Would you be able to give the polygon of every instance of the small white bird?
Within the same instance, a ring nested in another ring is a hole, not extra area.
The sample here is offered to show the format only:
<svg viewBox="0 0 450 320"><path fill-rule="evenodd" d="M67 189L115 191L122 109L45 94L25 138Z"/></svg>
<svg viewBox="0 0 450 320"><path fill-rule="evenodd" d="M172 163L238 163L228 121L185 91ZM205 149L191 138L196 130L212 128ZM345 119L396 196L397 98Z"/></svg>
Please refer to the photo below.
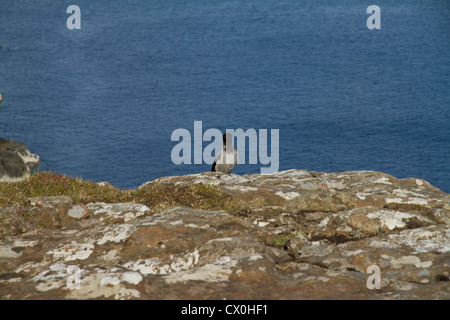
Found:
<svg viewBox="0 0 450 320"><path fill-rule="evenodd" d="M235 167L238 161L238 154L236 150L233 145L233 136L229 133L225 133L223 136L223 147L216 156L213 163L211 171L213 172L230 173Z"/></svg>

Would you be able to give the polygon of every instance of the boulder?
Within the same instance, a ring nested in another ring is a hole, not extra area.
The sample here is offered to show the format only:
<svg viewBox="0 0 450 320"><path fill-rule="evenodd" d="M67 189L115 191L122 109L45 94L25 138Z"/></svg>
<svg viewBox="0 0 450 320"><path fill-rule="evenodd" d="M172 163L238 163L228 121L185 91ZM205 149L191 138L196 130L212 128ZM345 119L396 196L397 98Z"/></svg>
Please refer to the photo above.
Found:
<svg viewBox="0 0 450 320"><path fill-rule="evenodd" d="M16 153L11 151L5 150L0 149L0 182L10 182L21 181L29 177L30 177L31 173L30 168L26 165L21 157Z"/></svg>
<svg viewBox="0 0 450 320"><path fill-rule="evenodd" d="M37 197L29 198L27 203L3 207L0 207L0 237L15 235L32 231L39 228L48 229L60 228L69 226L82 219L88 218L90 214L88 207L83 204L73 202L72 198L67 196L53 196L51 197Z"/></svg>
<svg viewBox="0 0 450 320"><path fill-rule="evenodd" d="M48 222L45 228L37 228L29 232L7 236L0 240L0 299L387 299L450 299L450 195L419 179L398 179L383 173L371 172L320 173L301 170L289 170L269 175L236 175L208 173L162 178L147 183L132 194L156 186L189 186L198 184L213 185L229 199L222 208L208 209L175 206L163 207L156 211L141 203L126 202L114 203L92 202L85 205L74 204L70 197L43 197L30 199L29 213L45 212ZM379 288L373 286L374 275L378 276ZM90 212L83 214L82 207Z"/></svg>
<svg viewBox="0 0 450 320"><path fill-rule="evenodd" d="M31 176L31 168L36 166L39 164L40 160L39 156L30 152L26 145L22 143L0 138L0 182L14 182L21 181Z"/></svg>

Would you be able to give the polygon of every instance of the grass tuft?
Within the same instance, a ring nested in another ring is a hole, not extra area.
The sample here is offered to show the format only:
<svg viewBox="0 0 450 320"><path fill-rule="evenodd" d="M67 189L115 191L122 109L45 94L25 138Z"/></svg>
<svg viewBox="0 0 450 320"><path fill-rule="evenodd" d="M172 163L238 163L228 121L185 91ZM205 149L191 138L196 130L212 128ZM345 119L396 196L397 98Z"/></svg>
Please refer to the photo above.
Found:
<svg viewBox="0 0 450 320"><path fill-rule="evenodd" d="M177 206L208 210L222 210L232 213L249 214L254 206L258 206L264 203L263 199L257 198L247 201L233 197L222 192L219 187L214 185L198 184L184 186L159 184L155 182L138 189L122 190L107 184L103 185L90 181L50 172L38 172L25 181L13 183L0 183L0 237L30 231L40 227L38 218L33 216L29 199L33 197L68 196L76 203L104 202L108 203L131 202L143 204L149 207L151 212L161 212L170 207Z"/></svg>
<svg viewBox="0 0 450 320"><path fill-rule="evenodd" d="M156 211L161 211L168 207L179 206L209 210L223 210L231 212L250 212L251 208L266 205L264 198L255 198L247 201L235 198L222 192L218 186L205 184L196 184L184 186L150 183L139 189L122 190L109 185L103 185L90 181L50 172L42 172L34 174L25 181L13 183L0 183L0 207L15 205L24 205L28 203L28 198L48 196L70 196L75 203L106 202L106 203L133 202L143 204Z"/></svg>
<svg viewBox="0 0 450 320"><path fill-rule="evenodd" d="M87 203L95 201L112 202L120 202L126 200L129 196L129 191L117 189L111 186L103 186L91 181L86 181L79 178L74 178L55 173L42 172L34 174L28 179L22 182L10 183L0 183L0 207L8 206L16 204L26 204L29 198L33 197L50 196L70 196L77 203Z"/></svg>

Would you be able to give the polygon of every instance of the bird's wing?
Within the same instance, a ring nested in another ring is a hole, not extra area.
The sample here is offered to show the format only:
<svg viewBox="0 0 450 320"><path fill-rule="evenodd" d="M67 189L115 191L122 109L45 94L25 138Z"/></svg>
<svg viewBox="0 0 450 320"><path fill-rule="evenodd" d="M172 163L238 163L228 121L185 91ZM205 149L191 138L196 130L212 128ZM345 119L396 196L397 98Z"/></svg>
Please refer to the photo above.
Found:
<svg viewBox="0 0 450 320"><path fill-rule="evenodd" d="M223 162L222 157L222 150L220 150L218 154L215 156L211 171L214 172L216 171L216 166L217 164L221 164Z"/></svg>
<svg viewBox="0 0 450 320"><path fill-rule="evenodd" d="M223 150L220 150L218 154L215 157L214 162L217 164L222 164L224 163Z"/></svg>

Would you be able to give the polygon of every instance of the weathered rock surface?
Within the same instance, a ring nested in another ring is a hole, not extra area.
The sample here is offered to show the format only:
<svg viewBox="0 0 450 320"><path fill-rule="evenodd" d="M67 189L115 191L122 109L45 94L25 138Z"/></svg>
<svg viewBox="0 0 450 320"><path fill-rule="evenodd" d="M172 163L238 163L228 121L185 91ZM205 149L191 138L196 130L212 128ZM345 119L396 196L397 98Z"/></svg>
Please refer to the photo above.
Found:
<svg viewBox="0 0 450 320"><path fill-rule="evenodd" d="M14 182L21 181L31 176L30 168L38 165L40 161L40 157L30 152L26 145L22 143L0 138L0 182Z"/></svg>
<svg viewBox="0 0 450 320"><path fill-rule="evenodd" d="M248 175L244 176L210 173L162 178L144 185L171 185L214 184L235 201L247 204L246 210L227 209L214 211L172 206L160 212L153 212L143 205L135 203L90 203L85 206L73 203L70 197L30 198L30 210L41 210L48 227L0 239L0 299L294 299L450 299L450 196L420 179L399 179L377 172L318 173L301 170L289 170L270 175ZM372 274L367 271L371 265L380 269L380 289L369 289L367 283Z"/></svg>

